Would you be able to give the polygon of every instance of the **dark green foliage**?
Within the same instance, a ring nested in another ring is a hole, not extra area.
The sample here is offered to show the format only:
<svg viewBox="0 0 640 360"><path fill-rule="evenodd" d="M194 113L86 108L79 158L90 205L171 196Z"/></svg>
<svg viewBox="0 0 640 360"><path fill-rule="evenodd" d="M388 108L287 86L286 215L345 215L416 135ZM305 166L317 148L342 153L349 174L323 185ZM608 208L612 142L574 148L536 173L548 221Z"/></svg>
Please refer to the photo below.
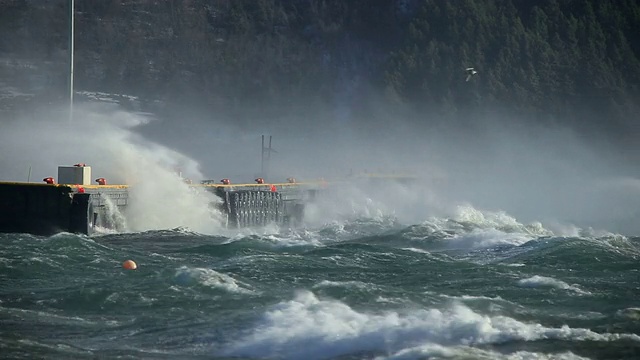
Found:
<svg viewBox="0 0 640 360"><path fill-rule="evenodd" d="M79 89L117 92L244 113L257 108L265 118L299 114L300 108L347 107L351 117L374 118L376 109L370 102L385 100L424 112L447 114L462 118L494 109L514 113L536 115L539 119L557 118L580 125L586 118L597 119L596 126L606 127L608 121L626 124L635 121L640 97L640 3L636 1L558 0L531 1L473 0L448 1L432 0L173 0L114 0L92 1L76 0L77 21L76 56L76 82ZM1 0L0 9L1 52L20 59L45 60L53 74L64 74L66 66L68 3L64 0L42 2ZM48 75L48 87L64 88L64 75ZM466 83L464 69L471 66L478 70L478 75Z"/></svg>
<svg viewBox="0 0 640 360"><path fill-rule="evenodd" d="M546 1L542 2L469 1L453 3L424 0L422 8L409 27L406 43L403 49L395 52L390 62L390 80L399 93L414 100L427 99L430 107L433 102L441 104L452 101L463 107L490 107L498 105L534 110L541 113L563 110L567 103L579 108L594 103L593 98L619 99L621 94L636 95L640 72L639 56L626 37L633 36L633 14L639 11L640 5L633 2ZM473 90L481 102L477 103L465 96L460 84L464 76L460 69L466 66L474 66L481 71ZM449 100L449 89L458 89Z"/></svg>

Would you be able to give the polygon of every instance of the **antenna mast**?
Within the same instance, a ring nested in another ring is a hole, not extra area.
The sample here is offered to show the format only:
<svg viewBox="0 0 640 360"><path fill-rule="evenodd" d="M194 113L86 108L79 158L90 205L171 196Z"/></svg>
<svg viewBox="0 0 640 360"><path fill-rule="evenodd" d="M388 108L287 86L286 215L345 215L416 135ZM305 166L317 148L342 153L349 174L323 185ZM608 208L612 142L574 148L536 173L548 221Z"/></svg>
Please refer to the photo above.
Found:
<svg viewBox="0 0 640 360"><path fill-rule="evenodd" d="M268 147L265 147L265 137L266 136L262 135L262 147L261 170L261 175L263 178L267 178L267 172L269 164L271 152L276 152L276 151L272 149L272 137L270 134L269 139Z"/></svg>

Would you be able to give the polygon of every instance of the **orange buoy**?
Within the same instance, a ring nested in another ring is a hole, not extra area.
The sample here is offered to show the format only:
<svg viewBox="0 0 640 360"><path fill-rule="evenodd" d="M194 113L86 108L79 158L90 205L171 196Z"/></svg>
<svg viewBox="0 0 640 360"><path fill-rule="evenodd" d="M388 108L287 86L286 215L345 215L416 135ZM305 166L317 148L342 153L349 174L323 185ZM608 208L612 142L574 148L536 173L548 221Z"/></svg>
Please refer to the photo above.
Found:
<svg viewBox="0 0 640 360"><path fill-rule="evenodd" d="M264 179L259 177L260 178L256 178L255 181L258 184L264 184Z"/></svg>
<svg viewBox="0 0 640 360"><path fill-rule="evenodd" d="M106 179L101 177L102 178L98 178L94 180L99 184L97 185L106 185Z"/></svg>
<svg viewBox="0 0 640 360"><path fill-rule="evenodd" d="M47 177L43 179L44 182L48 184L55 184L55 179L52 177Z"/></svg>
<svg viewBox="0 0 640 360"><path fill-rule="evenodd" d="M221 183L225 185L229 185L230 184L230 180L226 178L224 179L223 180L222 178Z"/></svg>
<svg viewBox="0 0 640 360"><path fill-rule="evenodd" d="M129 270L136 270L137 268L137 264L132 260L126 260L122 265L124 269Z"/></svg>

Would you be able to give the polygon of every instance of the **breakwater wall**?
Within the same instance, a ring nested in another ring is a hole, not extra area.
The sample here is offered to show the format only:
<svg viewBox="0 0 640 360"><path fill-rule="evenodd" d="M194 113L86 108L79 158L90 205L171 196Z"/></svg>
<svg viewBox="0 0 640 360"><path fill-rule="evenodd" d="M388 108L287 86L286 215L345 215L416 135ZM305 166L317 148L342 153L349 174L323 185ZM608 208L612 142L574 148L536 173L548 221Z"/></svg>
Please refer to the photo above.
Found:
<svg viewBox="0 0 640 360"><path fill-rule="evenodd" d="M129 202L129 187L125 185L83 185L0 182L0 232L13 232L49 235L61 232L77 233L90 235L100 228L118 231L124 230ZM305 203L315 198L317 189L307 184L246 184L230 185L205 183L191 186L202 187L218 196L222 202L214 204L224 214L227 227L247 227L262 226L272 223L296 227L303 220Z"/></svg>
<svg viewBox="0 0 640 360"><path fill-rule="evenodd" d="M0 182L0 232L19 232L43 235L48 235L60 232L91 234L96 226L111 226L107 203L111 197L117 198L115 206L126 207L128 195L125 187L107 187L72 185Z"/></svg>
<svg viewBox="0 0 640 360"><path fill-rule="evenodd" d="M231 185L209 184L205 182L202 186L214 193L223 201L218 207L226 217L226 224L230 227L245 227L262 226L272 223L280 225L295 226L302 222L306 203L314 200L318 193L317 185L306 183L247 184Z"/></svg>

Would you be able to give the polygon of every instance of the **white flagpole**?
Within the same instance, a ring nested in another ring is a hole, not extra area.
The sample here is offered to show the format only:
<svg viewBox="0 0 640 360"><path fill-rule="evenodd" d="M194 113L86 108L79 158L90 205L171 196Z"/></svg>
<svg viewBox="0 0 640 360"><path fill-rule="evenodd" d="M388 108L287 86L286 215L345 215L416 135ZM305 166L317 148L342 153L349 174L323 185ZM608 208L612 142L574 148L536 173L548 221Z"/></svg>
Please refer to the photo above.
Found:
<svg viewBox="0 0 640 360"><path fill-rule="evenodd" d="M73 123L74 91L74 28L75 22L74 18L75 0L70 0L70 41L69 48L70 66L69 103L69 120L70 124Z"/></svg>

